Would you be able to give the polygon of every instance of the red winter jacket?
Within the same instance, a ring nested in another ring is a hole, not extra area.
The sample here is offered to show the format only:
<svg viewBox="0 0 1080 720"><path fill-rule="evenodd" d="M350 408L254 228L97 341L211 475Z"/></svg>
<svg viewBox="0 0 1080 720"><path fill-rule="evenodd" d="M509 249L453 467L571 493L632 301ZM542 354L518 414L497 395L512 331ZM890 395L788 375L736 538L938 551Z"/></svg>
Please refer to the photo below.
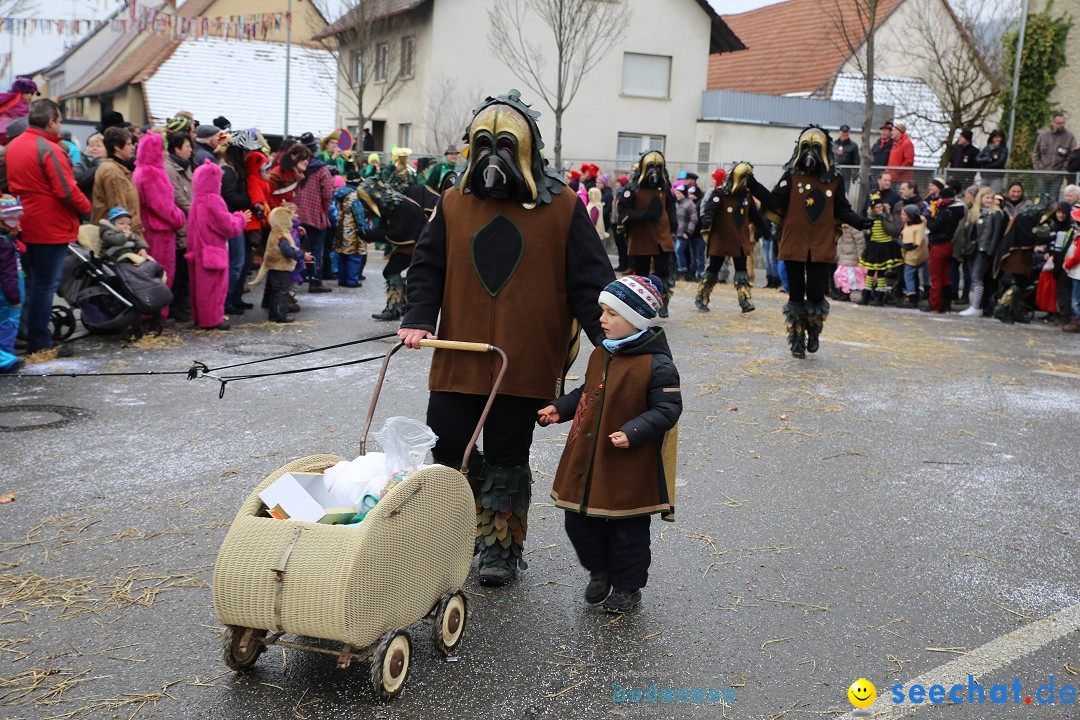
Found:
<svg viewBox="0 0 1080 720"><path fill-rule="evenodd" d="M76 185L72 163L60 144L60 137L30 126L6 146L6 161L9 192L21 198L24 211L22 240L34 244L64 244L74 242L77 238L80 216L91 211L90 201Z"/></svg>
<svg viewBox="0 0 1080 720"><path fill-rule="evenodd" d="M913 167L915 158L913 143L907 133L899 133L893 137L893 145L890 153L888 166L893 167Z"/></svg>
<svg viewBox="0 0 1080 720"><path fill-rule="evenodd" d="M262 170L267 160L266 156L258 151L252 151L246 160L248 173L246 186L252 209L252 219L247 223L245 230L259 230L269 226L267 219L270 208L269 198L270 190L269 183L263 179ZM260 203L263 207L264 217L260 220L255 211Z"/></svg>

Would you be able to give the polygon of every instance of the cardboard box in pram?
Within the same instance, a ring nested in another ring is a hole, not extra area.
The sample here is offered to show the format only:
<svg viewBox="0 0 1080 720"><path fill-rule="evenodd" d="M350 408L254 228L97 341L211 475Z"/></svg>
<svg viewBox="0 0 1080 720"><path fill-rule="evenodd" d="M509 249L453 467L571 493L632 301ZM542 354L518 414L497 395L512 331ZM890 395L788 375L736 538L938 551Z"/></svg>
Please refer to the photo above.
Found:
<svg viewBox="0 0 1080 720"><path fill-rule="evenodd" d="M323 473L302 473L298 472L284 474L261 492L259 496L272 516L279 519L290 519L331 525L346 523L353 519L357 513L356 507L335 507L339 504L325 488Z"/></svg>

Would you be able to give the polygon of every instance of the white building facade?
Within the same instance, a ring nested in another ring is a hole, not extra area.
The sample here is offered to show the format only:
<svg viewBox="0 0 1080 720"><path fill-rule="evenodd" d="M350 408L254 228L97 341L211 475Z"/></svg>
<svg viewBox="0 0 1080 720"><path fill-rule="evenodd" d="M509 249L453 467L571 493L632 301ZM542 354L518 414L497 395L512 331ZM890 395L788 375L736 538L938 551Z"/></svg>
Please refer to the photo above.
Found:
<svg viewBox="0 0 1080 720"><path fill-rule="evenodd" d="M562 123L563 158L635 160L642 150L656 148L672 159L689 161L697 158L696 126L710 52L738 49L738 42L707 3L696 0L621 0L630 16L622 39L587 74ZM367 119L381 151L400 144L421 153L442 154L441 138L460 140L472 108L485 97L518 88L524 100L542 113L539 123L548 156L552 158L555 135L554 115L535 92L498 59L488 40L488 13L497 0L422 0L409 9L408 28L385 40L395 45L399 62L413 62L411 78L402 81L398 92ZM545 69L553 78L555 59L551 31L533 14L529 34L547 54ZM340 126L356 130L355 96L339 78L338 117ZM365 107L370 109L380 89L369 84L365 96ZM356 62L344 53L341 62Z"/></svg>

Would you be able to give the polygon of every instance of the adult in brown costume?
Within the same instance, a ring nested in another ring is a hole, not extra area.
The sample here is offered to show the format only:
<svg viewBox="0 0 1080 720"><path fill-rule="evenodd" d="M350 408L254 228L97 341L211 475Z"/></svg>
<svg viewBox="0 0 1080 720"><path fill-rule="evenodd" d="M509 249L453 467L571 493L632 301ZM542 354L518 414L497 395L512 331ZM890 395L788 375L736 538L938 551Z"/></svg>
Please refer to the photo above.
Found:
<svg viewBox="0 0 1080 720"><path fill-rule="evenodd" d="M1017 212L1010 222L998 247L992 270L993 276L998 281L999 289L993 315L1005 323L1028 322L1030 318L1033 262L1035 247L1046 245L1050 240L1050 229L1048 224L1057 207L1044 194L1036 204L1030 205Z"/></svg>
<svg viewBox="0 0 1080 720"><path fill-rule="evenodd" d="M805 358L807 352L817 352L819 339L829 308L825 295L836 256L836 244L842 222L859 229L869 227L870 221L854 212L847 198L844 180L832 163L833 152L830 135L821 128L811 125L800 134L795 150L775 188L771 192L750 175L748 179L751 191L762 203L767 217L782 224L778 258L785 261L789 282L789 301L784 308L790 349L794 357Z"/></svg>
<svg viewBox="0 0 1080 720"><path fill-rule="evenodd" d="M359 229L358 234L365 242L372 243L379 242L386 243L388 250L387 262L382 272L386 283L386 306L381 312L371 315L374 319L388 321L400 319L406 307L406 281L401 274L409 267L414 247L425 225L426 217L423 209L419 204L380 180L369 176L358 186L356 192L359 199L371 215L372 227Z"/></svg>
<svg viewBox="0 0 1080 720"><path fill-rule="evenodd" d="M673 286L670 269L670 259L674 249L674 237L677 227L675 199L663 154L655 149L642 154L634 174L629 183L620 193L618 200L618 216L626 234L631 267L635 275L646 276L654 274L662 279L664 285L663 304L658 316L668 318L668 308Z"/></svg>
<svg viewBox="0 0 1080 720"><path fill-rule="evenodd" d="M538 409L562 394L565 371L575 355L581 326L595 345L603 339L596 297L615 275L584 206L539 155L543 145L535 119L540 115L521 102L516 89L506 95L485 100L475 111L467 136L470 149L469 164L458 186L446 190L417 244L408 273L408 307L398 334L410 348L437 331L441 339L485 343L501 347L508 355L508 370L484 428L484 454L469 473L477 503L479 580L488 585L505 585L525 564L522 557L531 491L529 452ZM439 438L433 452L436 462L458 466L498 369L494 355L436 350L432 360L427 421Z"/></svg>
<svg viewBox="0 0 1080 720"><path fill-rule="evenodd" d="M734 283L742 312L749 312L755 309L751 301L751 284L747 269L747 257L753 255L752 225L757 227L759 237L769 232L768 225L750 194L746 181L754 169L749 163L739 162L734 164L724 183L714 188L707 199L701 218L702 235L707 245L709 263L694 302L698 310L707 311L711 292L718 280L718 274L725 257L730 257L735 268Z"/></svg>

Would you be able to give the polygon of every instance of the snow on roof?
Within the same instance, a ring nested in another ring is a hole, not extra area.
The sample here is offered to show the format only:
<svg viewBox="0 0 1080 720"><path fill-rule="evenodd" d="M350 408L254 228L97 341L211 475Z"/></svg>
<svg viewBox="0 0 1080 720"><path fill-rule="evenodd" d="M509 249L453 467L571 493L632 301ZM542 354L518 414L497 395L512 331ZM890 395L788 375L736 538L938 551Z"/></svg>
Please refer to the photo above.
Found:
<svg viewBox="0 0 1080 720"><path fill-rule="evenodd" d="M927 84L918 79L895 76L876 76L874 83L874 94L875 104L888 104L894 107L894 122L904 122L914 146L916 166L936 167L946 139L945 129L942 125L920 118L943 118L943 111L937 98ZM865 99L866 84L863 75L842 73L837 75L832 94L831 100L864 103Z"/></svg>
<svg viewBox="0 0 1080 720"><path fill-rule="evenodd" d="M185 40L153 75L143 82L148 115L157 121L163 121L182 109L191 111L198 120L205 123L220 115L227 117L237 128L255 127L268 136L284 134L284 88L286 45L281 43L226 40L219 38ZM289 107L289 133L296 136L306 131L322 137L335 129L336 72L333 55L327 51L293 44L292 48Z"/></svg>

